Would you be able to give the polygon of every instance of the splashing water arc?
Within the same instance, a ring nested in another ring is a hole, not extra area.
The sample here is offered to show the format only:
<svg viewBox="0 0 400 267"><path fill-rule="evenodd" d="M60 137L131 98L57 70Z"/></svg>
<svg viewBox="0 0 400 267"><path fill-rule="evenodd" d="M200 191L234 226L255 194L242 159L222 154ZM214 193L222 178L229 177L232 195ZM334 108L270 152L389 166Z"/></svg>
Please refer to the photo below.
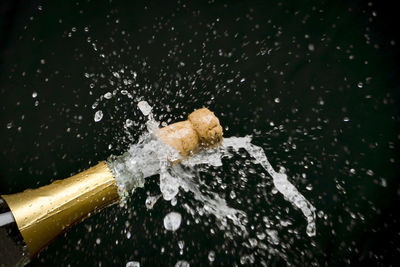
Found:
<svg viewBox="0 0 400 267"><path fill-rule="evenodd" d="M137 188L144 186L144 179L157 174L160 178L160 190L164 200L171 201L176 198L180 188L193 193L195 199L202 203L204 212L214 215L217 219L222 230L227 228L228 218L242 233L249 234L246 226L247 216L245 212L228 206L225 200L212 191L207 193L213 197L201 193L200 185L195 182L199 166L207 165L217 167L222 166L221 158L232 157L230 150L238 151L242 148L261 165L273 179L273 183L277 190L296 208L302 212L307 222L306 232L309 237L316 235L315 208L289 181L286 174L282 172L276 172L269 162L262 148L251 144L251 136L225 138L221 146L208 150L203 150L189 157L183 158L178 152L162 142L154 134L158 128L158 123L154 120L151 107L146 101L140 101L138 107L148 119L148 132L143 135L138 144L131 145L127 153L119 157L110 157L109 164L113 170L122 195L126 197ZM172 212L165 217L164 224L167 230L175 231L179 228L181 217L180 213ZM158 198L154 197L146 199L146 206L152 208ZM180 164L170 164L171 160L181 159ZM193 212L190 207L186 206L189 211Z"/></svg>

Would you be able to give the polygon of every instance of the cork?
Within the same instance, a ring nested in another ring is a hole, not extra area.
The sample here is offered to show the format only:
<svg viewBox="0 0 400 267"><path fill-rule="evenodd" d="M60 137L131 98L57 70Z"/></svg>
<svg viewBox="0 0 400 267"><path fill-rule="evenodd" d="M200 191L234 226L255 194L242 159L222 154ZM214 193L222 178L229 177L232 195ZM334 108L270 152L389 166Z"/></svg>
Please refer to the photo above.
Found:
<svg viewBox="0 0 400 267"><path fill-rule="evenodd" d="M178 151L183 156L187 156L197 152L202 149L206 149L213 148L221 144L223 137L223 131L218 118L217 118L213 112L206 108L201 108L193 112L188 116L188 120L175 123L167 126L158 130L157 135L160 139Z"/></svg>

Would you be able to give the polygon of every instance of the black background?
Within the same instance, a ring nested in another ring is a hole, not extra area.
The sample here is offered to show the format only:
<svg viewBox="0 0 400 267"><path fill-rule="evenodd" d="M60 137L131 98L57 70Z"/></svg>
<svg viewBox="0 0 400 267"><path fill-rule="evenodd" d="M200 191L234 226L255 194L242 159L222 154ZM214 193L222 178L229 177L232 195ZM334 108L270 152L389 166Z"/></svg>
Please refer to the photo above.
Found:
<svg viewBox="0 0 400 267"><path fill-rule="evenodd" d="M208 106L220 117L226 136L253 134L255 143L264 148L274 166L285 166L295 185L317 208L329 216L327 220L317 219L317 237L309 239L304 233L304 217L291 210L299 234L292 247L286 250L288 262L298 265L392 265L399 259L398 203L400 192L398 177L399 109L399 89L397 15L394 7L381 2L339 1L266 2L262 1L195 1L190 3L154 1L84 1L46 2L2 1L0 5L0 193L7 194L44 185L57 178L67 177L90 166L112 154L119 154L135 141L143 130L144 119L136 108L137 99L145 99L156 108L154 112L159 121L177 120L197 107ZM147 192L157 192L157 181L155 177L133 196L129 208L112 207L82 223L54 242L32 262L32 266L124 265L128 260L138 260L143 266L172 265L183 258L194 266L208 265L207 254L213 248L216 252L215 265L233 265L247 250L229 242L231 252L224 256L222 245L226 242L220 232L213 236L206 233L211 226L200 225L184 227L174 234L163 231L162 219L169 210L185 212L180 205L174 209L168 203L160 202L149 213L143 206ZM135 100L122 96L100 101L96 110L91 106L105 92L122 89L133 92ZM111 74L125 67L125 72L136 71L138 87L125 84ZM253 204L246 213L266 212L262 204ZM97 109L104 111L104 118L96 124L92 118ZM241 197L249 199L254 186L249 182ZM178 240L185 240L185 253L179 256ZM274 257L268 264L286 265L280 257ZM124 130L124 121L129 118L135 122L132 128ZM287 243L290 235L282 234L281 241ZM126 230L132 233L132 239L126 239ZM258 255L255 264L267 256ZM191 197L182 193L183 202ZM160 254L161 247L166 247L166 253ZM312 185L312 191L306 190L306 185ZM284 207L271 210L279 213ZM313 44L315 49L310 51L309 44Z"/></svg>

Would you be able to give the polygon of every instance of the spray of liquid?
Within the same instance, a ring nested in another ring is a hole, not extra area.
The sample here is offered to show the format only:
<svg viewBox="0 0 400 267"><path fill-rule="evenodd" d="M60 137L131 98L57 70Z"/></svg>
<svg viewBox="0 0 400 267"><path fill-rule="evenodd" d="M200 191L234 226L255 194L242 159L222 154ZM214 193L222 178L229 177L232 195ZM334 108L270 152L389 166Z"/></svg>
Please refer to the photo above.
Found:
<svg viewBox="0 0 400 267"><path fill-rule="evenodd" d="M243 235L247 235L247 216L245 212L228 206L225 200L203 183L199 182L198 173L207 170L207 166L222 167L222 158L229 158L233 156L232 151L238 153L240 149L246 150L249 155L269 173L276 189L296 208L302 212L307 221L306 233L309 237L316 235L316 218L314 206L304 197L288 179L284 171L276 172L268 160L262 148L251 143L251 136L225 138L221 146L215 149L202 151L188 158L182 159L179 153L158 139L154 133L158 128L158 124L154 119L151 111L152 109L147 102L142 101L137 105L144 115L148 117L147 126L148 132L142 135L138 143L131 146L127 152L121 156L109 158L108 163L115 175L121 195L125 198L138 187L144 187L144 178L159 174L160 180L160 190L164 200L175 202L180 189L193 193L194 198L202 204L201 213L215 215L220 229L224 230L229 228L231 222L235 230ZM164 219L164 225L167 230L175 231L179 228L181 221L181 215L174 212L166 215ZM149 196L146 200L146 207L151 209L161 196ZM185 204L184 208L192 215L200 211ZM207 194L203 194L200 186L208 188ZM178 164L170 164L178 159L182 161ZM274 232L270 231L270 236L275 237Z"/></svg>

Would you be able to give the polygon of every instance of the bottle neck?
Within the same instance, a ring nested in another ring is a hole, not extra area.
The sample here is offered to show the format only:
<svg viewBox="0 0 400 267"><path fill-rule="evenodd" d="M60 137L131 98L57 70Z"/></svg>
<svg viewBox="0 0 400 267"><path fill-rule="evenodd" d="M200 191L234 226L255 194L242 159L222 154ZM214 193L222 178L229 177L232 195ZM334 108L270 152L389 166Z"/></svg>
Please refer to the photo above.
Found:
<svg viewBox="0 0 400 267"><path fill-rule="evenodd" d="M14 218L8 206L2 198L0 198L0 243L3 248L4 249L0 249L0 266L23 266L29 262L29 257L26 245L20 232L18 228Z"/></svg>
<svg viewBox="0 0 400 267"><path fill-rule="evenodd" d="M105 162L100 162L99 164L85 171L66 179L56 181L49 185L15 194L2 196L10 209L20 232L28 248L31 259L43 248L59 235L64 232L70 227L88 217L103 208L118 202L120 198L113 174Z"/></svg>

